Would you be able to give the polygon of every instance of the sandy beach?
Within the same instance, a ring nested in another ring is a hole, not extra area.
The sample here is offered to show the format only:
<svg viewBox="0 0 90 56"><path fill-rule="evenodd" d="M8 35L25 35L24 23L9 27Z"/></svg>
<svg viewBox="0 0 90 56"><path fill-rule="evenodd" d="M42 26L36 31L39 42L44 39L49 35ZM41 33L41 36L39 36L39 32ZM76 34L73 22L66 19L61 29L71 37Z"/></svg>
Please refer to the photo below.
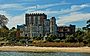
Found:
<svg viewBox="0 0 90 56"><path fill-rule="evenodd" d="M90 53L90 47L37 47L31 46L25 47L27 46L2 46L1 48L0 46L0 51L21 51L25 52L23 51L28 52L79 52Z"/></svg>

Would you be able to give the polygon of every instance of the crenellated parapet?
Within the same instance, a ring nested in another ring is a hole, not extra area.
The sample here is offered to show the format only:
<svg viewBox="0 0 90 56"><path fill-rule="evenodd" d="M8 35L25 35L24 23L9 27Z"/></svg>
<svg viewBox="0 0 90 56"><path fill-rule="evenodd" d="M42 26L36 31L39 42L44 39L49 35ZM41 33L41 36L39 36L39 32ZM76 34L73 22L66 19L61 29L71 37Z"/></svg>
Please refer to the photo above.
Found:
<svg viewBox="0 0 90 56"><path fill-rule="evenodd" d="M27 12L26 16L39 16L44 15L47 16L43 13L32 13L28 14Z"/></svg>

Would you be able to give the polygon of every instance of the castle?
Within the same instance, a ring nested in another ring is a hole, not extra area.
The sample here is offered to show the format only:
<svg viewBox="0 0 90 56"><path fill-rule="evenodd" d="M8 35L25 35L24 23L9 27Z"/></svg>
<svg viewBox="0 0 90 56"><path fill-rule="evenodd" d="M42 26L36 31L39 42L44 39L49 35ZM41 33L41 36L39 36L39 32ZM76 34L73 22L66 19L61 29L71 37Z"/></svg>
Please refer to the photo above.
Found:
<svg viewBox="0 0 90 56"><path fill-rule="evenodd" d="M74 34L75 32L75 25L65 26L57 26L56 22L56 18L54 17L49 18L51 19L47 19L47 15L43 13L33 13L29 14L25 14L25 24L21 25L17 25L17 29L20 29L20 31L24 31L18 35L20 36L24 36L31 37L43 37L49 35L49 34L56 35L59 37L63 37L67 34Z"/></svg>

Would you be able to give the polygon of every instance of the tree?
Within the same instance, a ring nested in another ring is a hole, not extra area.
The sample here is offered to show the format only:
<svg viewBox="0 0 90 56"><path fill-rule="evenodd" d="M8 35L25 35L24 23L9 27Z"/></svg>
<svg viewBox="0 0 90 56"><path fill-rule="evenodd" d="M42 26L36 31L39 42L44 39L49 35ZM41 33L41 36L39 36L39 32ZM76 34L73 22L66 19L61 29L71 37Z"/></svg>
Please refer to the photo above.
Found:
<svg viewBox="0 0 90 56"><path fill-rule="evenodd" d="M13 26L11 30L10 28L7 39L8 40L10 44L12 44L16 42L16 28L14 27Z"/></svg>
<svg viewBox="0 0 90 56"><path fill-rule="evenodd" d="M8 34L9 30L6 25L8 22L8 17L7 19L4 15L0 15L0 37L8 37Z"/></svg>
<svg viewBox="0 0 90 56"><path fill-rule="evenodd" d="M12 29L10 29L9 33L10 31L10 37L16 37L16 33L17 29L14 27L12 27Z"/></svg>
<svg viewBox="0 0 90 56"><path fill-rule="evenodd" d="M6 26L2 26L4 27L0 28L0 37L8 37L9 30Z"/></svg>
<svg viewBox="0 0 90 56"><path fill-rule="evenodd" d="M65 41L68 42L83 42L84 36L85 34L83 33L85 32L80 29L82 28L78 28L76 32L74 33L76 34L68 35L67 34Z"/></svg>
<svg viewBox="0 0 90 56"><path fill-rule="evenodd" d="M6 26L1 27L5 29L8 30L10 29Z"/></svg>
<svg viewBox="0 0 90 56"><path fill-rule="evenodd" d="M4 15L0 15L0 25L1 27L6 25L8 22L8 17L7 19Z"/></svg>
<svg viewBox="0 0 90 56"><path fill-rule="evenodd" d="M90 19L88 20L87 21L87 28L90 32Z"/></svg>
<svg viewBox="0 0 90 56"><path fill-rule="evenodd" d="M83 27L84 33L84 37L83 35L84 40L82 40L86 43L90 43L90 18L88 21L87 19L87 23L86 27Z"/></svg>
<svg viewBox="0 0 90 56"><path fill-rule="evenodd" d="M75 34L76 39L77 37L78 42L83 42L83 40L84 32L81 30L77 30Z"/></svg>
<svg viewBox="0 0 90 56"><path fill-rule="evenodd" d="M47 38L47 41L53 42L56 38L57 40L57 36L55 35L50 34Z"/></svg>
<svg viewBox="0 0 90 56"><path fill-rule="evenodd" d="M90 19L86 21L88 22L86 23L90 23Z"/></svg>
<svg viewBox="0 0 90 56"><path fill-rule="evenodd" d="M86 31L87 29L87 27L83 27L82 29Z"/></svg>

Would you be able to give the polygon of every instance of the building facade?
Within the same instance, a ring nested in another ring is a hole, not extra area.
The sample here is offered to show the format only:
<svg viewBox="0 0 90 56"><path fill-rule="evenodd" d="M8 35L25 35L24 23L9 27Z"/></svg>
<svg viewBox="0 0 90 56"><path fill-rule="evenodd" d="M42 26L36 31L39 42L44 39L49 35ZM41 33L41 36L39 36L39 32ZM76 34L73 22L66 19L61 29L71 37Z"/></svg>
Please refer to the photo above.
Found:
<svg viewBox="0 0 90 56"><path fill-rule="evenodd" d="M50 33L50 20L49 19L45 19L44 22L44 36L47 35L51 34Z"/></svg>
<svg viewBox="0 0 90 56"><path fill-rule="evenodd" d="M23 25L17 25L17 29L18 29L22 32L18 33L20 36L29 36L29 35L27 31L27 27L24 23Z"/></svg>
<svg viewBox="0 0 90 56"><path fill-rule="evenodd" d="M57 18L54 17L50 18L50 34L56 35L57 34L57 30L56 19Z"/></svg>
<svg viewBox="0 0 90 56"><path fill-rule="evenodd" d="M51 20L47 19L47 15L46 15L43 13L34 13L30 14L25 14L25 24L22 28L22 24L21 26L17 26L17 28L21 28L19 29L23 31L24 32L20 35L24 36L33 37L42 37L46 35L47 34L49 34L50 30L50 21Z"/></svg>
<svg viewBox="0 0 90 56"><path fill-rule="evenodd" d="M65 38L66 35L74 34L75 32L75 25L71 25L69 26L59 26L57 27L58 37Z"/></svg>
<svg viewBox="0 0 90 56"><path fill-rule="evenodd" d="M27 25L28 31L27 32L29 33L29 37L43 37L44 35L44 23L47 18L47 14L46 16L43 12L43 14L39 13L41 14L37 13L33 13L35 14L26 14L25 17L26 27Z"/></svg>
<svg viewBox="0 0 90 56"><path fill-rule="evenodd" d="M50 35L48 34L57 35L59 37L63 37L64 39L65 35L70 34L74 34L75 32L75 25L65 26L57 26L56 22L56 18L54 17L49 18L51 19L47 19L47 15L43 13L33 13L29 14L25 14L25 24L21 25L17 25L17 29L19 29L24 32L20 33L20 36L35 37L42 37Z"/></svg>

